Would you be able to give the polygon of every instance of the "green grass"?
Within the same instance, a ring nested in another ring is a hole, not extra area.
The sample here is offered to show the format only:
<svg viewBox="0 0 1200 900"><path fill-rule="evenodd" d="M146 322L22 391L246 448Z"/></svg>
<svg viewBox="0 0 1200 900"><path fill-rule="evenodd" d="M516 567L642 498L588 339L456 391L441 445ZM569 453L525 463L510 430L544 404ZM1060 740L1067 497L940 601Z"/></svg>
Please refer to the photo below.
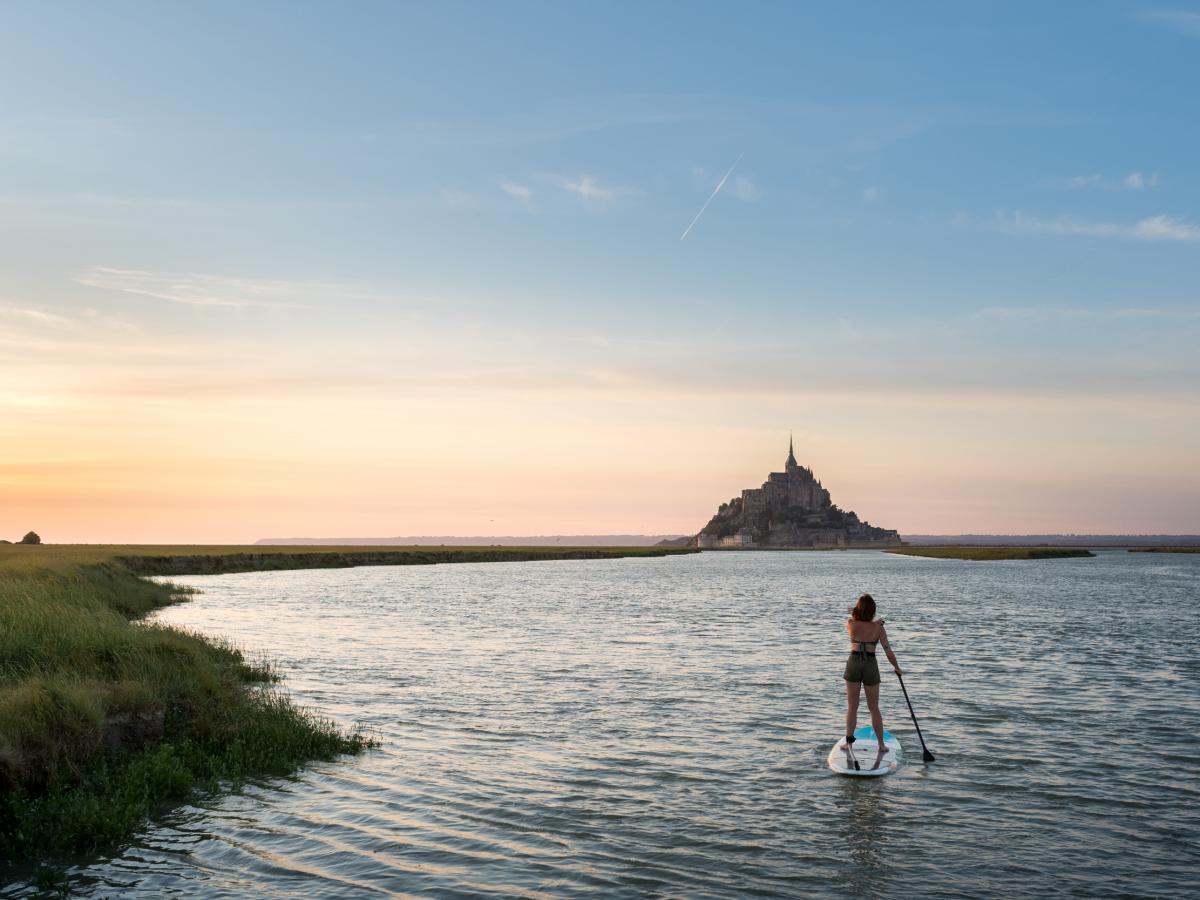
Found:
<svg viewBox="0 0 1200 900"><path fill-rule="evenodd" d="M1200 553L1200 547L1194 546L1164 546L1160 547L1148 547L1130 548L1128 552L1143 553Z"/></svg>
<svg viewBox="0 0 1200 900"><path fill-rule="evenodd" d="M268 665L246 659L240 649L184 631L137 621L148 612L187 597L181 588L143 580L142 574L178 574L360 565L665 555L663 548L364 548L176 547L0 545L0 876L20 863L41 862L113 845L133 833L156 806L186 798L193 790L248 776L288 773L306 761L359 752L372 744L362 733L347 733L296 705L272 686L273 676Z"/></svg>
<svg viewBox="0 0 1200 900"><path fill-rule="evenodd" d="M427 547L380 548L324 547L303 548L294 546L256 547L250 548L222 548L215 552L202 548L147 548L134 554L116 554L115 559L137 574L171 575L176 574L201 574L312 568L336 568L367 565L423 565L427 564L582 559L612 559L633 556L654 557L694 552L690 549L650 547L624 548L595 547L581 548L537 547Z"/></svg>
<svg viewBox="0 0 1200 900"><path fill-rule="evenodd" d="M1095 557L1090 550L1078 548L1031 547L939 547L907 547L892 549L886 552L897 554L935 558L985 561L1000 560L1024 560L1064 558Z"/></svg>
<svg viewBox="0 0 1200 900"><path fill-rule="evenodd" d="M118 562L137 574L206 574L220 572L342 567L358 565L397 565L457 562L521 561L567 559L608 559L635 556L653 557L698 552L693 548L635 547L525 547L367 546L222 545L0 545L0 573L50 569L62 571L72 567Z"/></svg>

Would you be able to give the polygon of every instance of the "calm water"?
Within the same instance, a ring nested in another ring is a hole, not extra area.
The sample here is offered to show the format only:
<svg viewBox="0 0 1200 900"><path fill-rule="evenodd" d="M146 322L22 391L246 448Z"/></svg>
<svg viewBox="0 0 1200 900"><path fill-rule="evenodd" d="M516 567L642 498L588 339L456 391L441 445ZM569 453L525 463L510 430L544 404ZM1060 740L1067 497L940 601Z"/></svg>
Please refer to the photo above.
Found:
<svg viewBox="0 0 1200 900"><path fill-rule="evenodd" d="M1097 559L986 563L928 560L872 552L708 554L678 558L298 571L180 578L204 591L193 602L161 612L161 620L229 637L278 661L294 696L345 723L360 723L382 736L383 748L168 813L117 858L97 860L73 873L85 894L135 896L569 895L727 897L761 895L963 896L1007 893L1195 895L1200 877L1200 697L1195 639L1200 557L1102 552ZM884 719L905 745L907 763L887 779L853 780L830 774L823 759L842 728L845 607L864 589L875 593L936 763L927 767L897 684L889 670L883 685Z"/></svg>

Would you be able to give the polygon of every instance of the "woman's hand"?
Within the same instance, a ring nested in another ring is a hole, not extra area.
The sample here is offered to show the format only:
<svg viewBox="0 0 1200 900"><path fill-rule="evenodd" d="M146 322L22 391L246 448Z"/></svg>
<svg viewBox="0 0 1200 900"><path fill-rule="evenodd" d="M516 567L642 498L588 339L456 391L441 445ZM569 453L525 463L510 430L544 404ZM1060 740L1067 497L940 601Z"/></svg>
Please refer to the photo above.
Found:
<svg viewBox="0 0 1200 900"><path fill-rule="evenodd" d="M893 666L896 675L898 676L902 676L904 674L899 666Z"/></svg>

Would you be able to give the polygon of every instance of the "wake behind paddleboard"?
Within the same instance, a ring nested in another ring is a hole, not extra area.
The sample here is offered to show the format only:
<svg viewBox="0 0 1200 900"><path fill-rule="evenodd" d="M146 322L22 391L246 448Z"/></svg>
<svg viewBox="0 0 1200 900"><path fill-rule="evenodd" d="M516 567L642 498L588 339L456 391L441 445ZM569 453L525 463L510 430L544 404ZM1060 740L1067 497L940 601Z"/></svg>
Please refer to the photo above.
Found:
<svg viewBox="0 0 1200 900"><path fill-rule="evenodd" d="M898 768L902 758L902 749L898 739L888 731L884 730L884 741L887 751L881 755L873 728L869 725L858 728L854 734L856 739L851 751L847 747L845 737L840 738L830 751L828 758L829 769L846 776L875 777L889 774ZM853 760L857 760L859 768L855 768Z"/></svg>

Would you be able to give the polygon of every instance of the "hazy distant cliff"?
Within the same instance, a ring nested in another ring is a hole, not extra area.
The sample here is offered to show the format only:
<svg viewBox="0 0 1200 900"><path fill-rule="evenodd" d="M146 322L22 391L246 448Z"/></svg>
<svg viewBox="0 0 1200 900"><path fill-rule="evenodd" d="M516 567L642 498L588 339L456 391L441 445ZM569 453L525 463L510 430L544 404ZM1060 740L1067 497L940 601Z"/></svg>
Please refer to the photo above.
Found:
<svg viewBox="0 0 1200 900"><path fill-rule="evenodd" d="M761 487L743 490L741 496L721 505L716 514L690 543L700 547L870 547L899 545L901 541L897 531L872 526L852 512L843 511L833 503L829 493L815 477L810 469L799 465L790 444L784 472L771 472Z"/></svg>

